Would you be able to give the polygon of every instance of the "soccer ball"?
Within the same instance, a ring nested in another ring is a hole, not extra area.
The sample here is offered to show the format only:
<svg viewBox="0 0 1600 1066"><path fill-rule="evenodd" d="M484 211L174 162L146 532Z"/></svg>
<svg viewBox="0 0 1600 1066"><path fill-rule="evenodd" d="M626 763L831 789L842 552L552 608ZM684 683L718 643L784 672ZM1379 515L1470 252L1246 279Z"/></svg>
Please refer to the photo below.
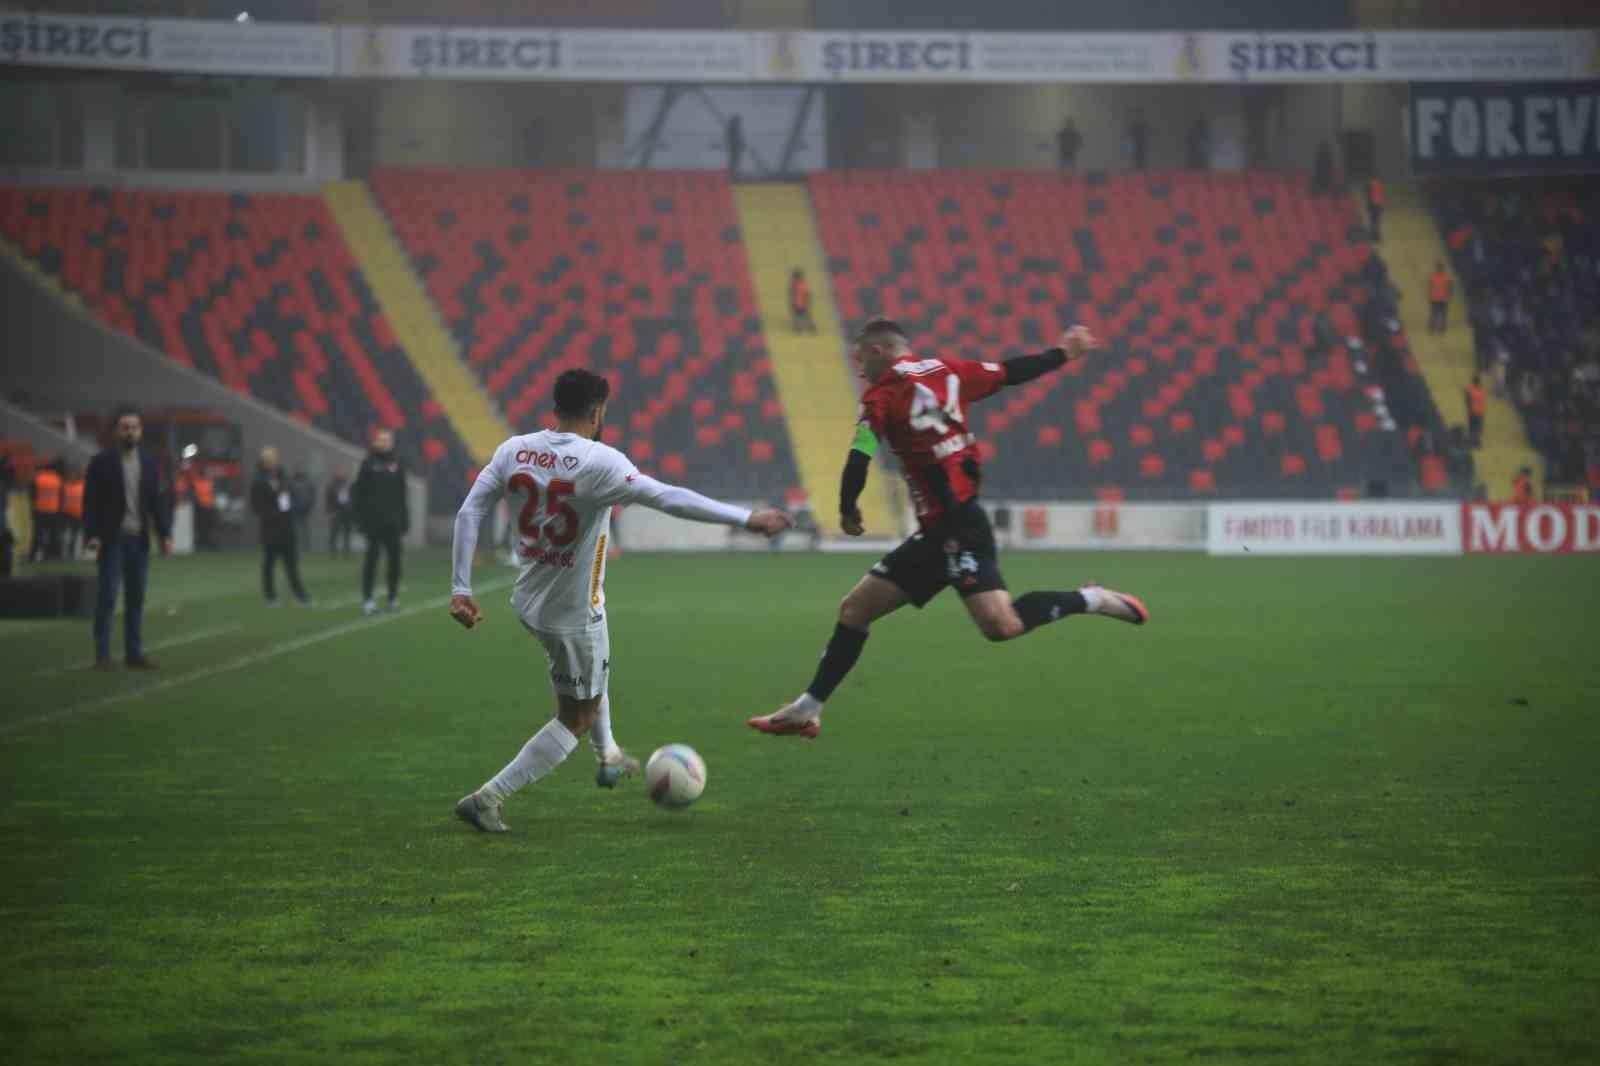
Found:
<svg viewBox="0 0 1600 1066"><path fill-rule="evenodd" d="M651 755L645 767L644 776L647 793L657 805L672 808L681 808L692 804L704 791L706 780L706 769L704 761L695 750L685 744L669 744L658 749Z"/></svg>

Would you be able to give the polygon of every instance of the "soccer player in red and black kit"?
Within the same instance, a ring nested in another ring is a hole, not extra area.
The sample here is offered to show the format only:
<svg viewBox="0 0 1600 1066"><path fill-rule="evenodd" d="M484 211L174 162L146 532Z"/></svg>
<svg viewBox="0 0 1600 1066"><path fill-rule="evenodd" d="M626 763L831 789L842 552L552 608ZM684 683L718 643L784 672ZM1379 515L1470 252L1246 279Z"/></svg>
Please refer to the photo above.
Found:
<svg viewBox="0 0 1600 1066"><path fill-rule="evenodd" d="M1063 332L1057 348L996 363L918 357L911 351L904 331L893 321L874 318L857 334L853 356L866 383L857 434L842 477L840 509L843 532L856 537L864 532L857 502L879 441L887 442L902 466L918 516L918 531L871 568L842 601L836 627L810 685L799 697L772 714L750 719L748 725L766 733L814 738L819 734L821 707L858 660L872 624L909 602L920 609L947 586L955 587L982 634L991 641L1006 641L1073 614L1094 613L1142 626L1150 614L1135 596L1092 585L1068 592L1034 591L1012 599L999 570L993 530L977 498L981 476L977 442L969 427L967 405L1011 385L1022 384L1084 356L1098 344L1085 326Z"/></svg>

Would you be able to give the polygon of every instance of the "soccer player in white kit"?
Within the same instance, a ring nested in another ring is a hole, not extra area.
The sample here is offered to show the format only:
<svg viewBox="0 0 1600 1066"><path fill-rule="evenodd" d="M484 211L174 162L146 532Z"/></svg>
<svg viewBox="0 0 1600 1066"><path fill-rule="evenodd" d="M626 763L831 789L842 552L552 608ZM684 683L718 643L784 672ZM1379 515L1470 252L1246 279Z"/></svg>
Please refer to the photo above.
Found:
<svg viewBox="0 0 1600 1066"><path fill-rule="evenodd" d="M574 368L559 376L553 393L559 428L514 437L503 443L480 473L457 515L454 533L451 617L470 630L484 617L472 596L471 575L480 525L503 495L516 511L517 556L523 564L510 601L524 625L545 647L559 710L499 773L456 804L456 815L483 832L507 831L499 810L508 796L546 775L569 756L587 730L600 763L596 782L607 788L639 766L613 739L607 690L611 656L603 590L612 507L636 503L685 519L743 527L772 536L793 524L785 511L734 507L641 474L621 452L597 440L603 425L610 383L592 372Z"/></svg>

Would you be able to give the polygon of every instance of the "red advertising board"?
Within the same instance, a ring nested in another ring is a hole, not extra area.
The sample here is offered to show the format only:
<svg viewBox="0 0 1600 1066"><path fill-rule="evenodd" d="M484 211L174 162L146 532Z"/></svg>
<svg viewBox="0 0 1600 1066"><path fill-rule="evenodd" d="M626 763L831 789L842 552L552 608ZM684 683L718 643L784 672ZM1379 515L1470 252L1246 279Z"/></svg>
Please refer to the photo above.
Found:
<svg viewBox="0 0 1600 1066"><path fill-rule="evenodd" d="M1600 506L1547 502L1531 506L1494 503L1464 503L1462 519L1464 551L1477 554L1559 554L1600 552Z"/></svg>

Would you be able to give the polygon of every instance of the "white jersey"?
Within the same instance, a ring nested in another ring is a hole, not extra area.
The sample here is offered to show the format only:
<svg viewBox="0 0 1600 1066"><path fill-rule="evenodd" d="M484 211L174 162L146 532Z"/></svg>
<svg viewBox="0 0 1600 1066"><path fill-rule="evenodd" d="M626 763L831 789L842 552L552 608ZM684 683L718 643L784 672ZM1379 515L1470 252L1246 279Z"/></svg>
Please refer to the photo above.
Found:
<svg viewBox="0 0 1600 1066"><path fill-rule="evenodd" d="M471 569L480 523L503 494L511 507L517 556L523 566L512 593L512 606L531 628L546 632L569 632L604 623L604 583L612 507L637 503L693 520L743 526L751 513L641 475L623 453L605 444L571 433L547 430L507 439L480 473L456 519L452 595L471 595Z"/></svg>

